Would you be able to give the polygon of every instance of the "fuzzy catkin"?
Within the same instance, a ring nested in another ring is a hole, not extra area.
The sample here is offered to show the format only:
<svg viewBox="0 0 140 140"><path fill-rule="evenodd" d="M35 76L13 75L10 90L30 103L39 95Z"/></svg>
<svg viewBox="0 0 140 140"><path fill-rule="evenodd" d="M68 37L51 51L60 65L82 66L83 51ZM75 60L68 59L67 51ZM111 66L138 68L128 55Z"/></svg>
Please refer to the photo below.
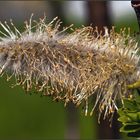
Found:
<svg viewBox="0 0 140 140"><path fill-rule="evenodd" d="M131 91L127 89L127 85L138 80L139 78L139 56L137 55L138 49L138 45L136 41L130 37L129 29L127 34L125 33L126 29L120 30L120 33L116 33L113 28L109 32L106 27L104 36L99 33L97 28L93 29L92 27L84 27L80 29L72 29L72 27L64 28L61 32L59 29L61 22L56 18L47 25L44 18L37 22L35 26L32 26L32 18L29 24L26 23L26 30L21 34L11 21L12 30L7 23L4 24L0 23L5 31L0 33L5 37L1 37L0 46L0 74L8 73L7 80L14 76L16 80L16 85L22 85L26 91L30 91L33 87L44 95L51 95L56 100L63 100L66 104L71 101L78 106L82 103L85 103L85 116L89 111L91 116L96 107L99 112L99 119L102 113L105 118L111 114L111 117L117 107L116 102L117 99L122 100L122 98L131 95ZM93 96L97 97L95 101L91 103L93 106L91 110L89 110L89 99ZM68 29L72 30L72 33L66 33L67 28ZM96 34L96 37L93 35Z"/></svg>

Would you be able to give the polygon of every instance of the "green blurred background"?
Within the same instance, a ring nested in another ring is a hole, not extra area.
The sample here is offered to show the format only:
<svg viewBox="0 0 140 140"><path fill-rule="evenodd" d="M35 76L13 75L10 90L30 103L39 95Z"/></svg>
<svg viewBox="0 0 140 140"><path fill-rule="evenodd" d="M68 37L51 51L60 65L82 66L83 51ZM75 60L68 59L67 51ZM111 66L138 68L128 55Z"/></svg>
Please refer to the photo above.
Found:
<svg viewBox="0 0 140 140"><path fill-rule="evenodd" d="M109 130L116 131L111 128L107 131L109 131L108 137L101 137L98 135L102 135L105 130L100 128L100 126L97 122L97 116L96 111L91 118L90 116L85 117L83 112L81 108L76 108L71 105L65 108L63 102L54 102L51 97L43 97L38 93L25 93L23 89L19 87L12 88L10 87L14 81L14 78L9 82L7 82L5 77L0 77L0 139L6 140L9 139L20 140L24 139L37 140L44 140L75 139L88 140L100 138L122 138L122 136L117 136L109 137L113 133ZM90 19L95 17L87 12L92 10L89 10L88 4L84 1L83 2L79 1L68 2L54 1L53 2L49 1L45 2L45 1L0 1L0 19L3 23L6 19L8 22L11 17L20 30L23 30L23 22L29 19L31 13L34 13L34 19L38 19L39 17L43 17L44 11L48 17L48 21L52 19L56 16L59 16L62 20L64 25L69 25L74 23L76 27L80 27L82 24L89 25L93 21ZM128 8L128 13L124 14L119 13L117 18L112 14L114 9L110 2L106 4L110 6L104 7L108 10L110 22L111 25L116 26L117 31L123 27L131 27L132 32L138 31L138 26L135 14L130 4L130 12ZM79 15L75 12L71 12L75 10L75 5L77 5L77 9L79 9ZM116 10L119 5L121 1L116 1ZM129 6L124 4L124 9ZM105 19L102 23L107 23ZM108 22L106 26L110 26ZM93 11L98 13L100 11ZM97 23L101 27L100 23ZM117 128L119 126L113 126ZM93 16L89 18L88 20L89 16ZM106 126L108 130L108 125ZM96 20L92 23L96 22ZM73 111L69 110L72 109Z"/></svg>

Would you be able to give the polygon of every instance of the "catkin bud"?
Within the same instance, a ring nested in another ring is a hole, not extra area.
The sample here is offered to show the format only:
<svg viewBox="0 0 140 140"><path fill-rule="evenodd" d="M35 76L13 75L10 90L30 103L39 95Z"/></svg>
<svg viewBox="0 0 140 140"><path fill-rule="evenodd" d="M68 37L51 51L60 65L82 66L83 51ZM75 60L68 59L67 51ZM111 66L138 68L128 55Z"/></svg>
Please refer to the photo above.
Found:
<svg viewBox="0 0 140 140"><path fill-rule="evenodd" d="M126 29L120 30L120 33L116 33L113 27L109 32L106 27L104 36L99 33L97 28L93 29L92 27L84 27L80 29L72 29L72 27L65 28L61 31L59 31L60 24L61 22L56 18L47 25L44 18L37 22L35 26L32 26L32 18L29 24L26 23L26 30L21 34L11 21L12 30L7 23L0 23L5 31L0 33L5 37L1 37L0 46L0 74L8 73L7 81L14 76L16 79L16 85L22 85L26 91L30 91L33 87L44 95L52 95L53 98L59 100L63 100L66 104L71 101L78 106L82 103L85 103L85 116L88 112L89 101L93 96L97 98L94 102L94 99L91 104L93 104L90 114L91 116L96 107L99 112L99 119L102 113L105 118L111 114L117 109L116 101L118 98L121 102L123 96L128 97L131 93L131 91L127 89L127 85L136 81L139 79L139 56L137 55L138 49L138 43L130 36L129 29L126 35ZM66 29L72 30L72 33L66 33ZM96 37L93 35L96 34Z"/></svg>

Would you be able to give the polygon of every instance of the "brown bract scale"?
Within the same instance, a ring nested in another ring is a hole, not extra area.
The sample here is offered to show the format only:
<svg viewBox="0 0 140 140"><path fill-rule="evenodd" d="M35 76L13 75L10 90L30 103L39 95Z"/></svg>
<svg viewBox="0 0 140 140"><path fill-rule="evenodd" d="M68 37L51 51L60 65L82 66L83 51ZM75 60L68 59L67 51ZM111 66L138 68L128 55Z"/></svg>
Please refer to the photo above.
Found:
<svg viewBox="0 0 140 140"><path fill-rule="evenodd" d="M130 37L129 28L127 34L125 33L126 29L120 30L120 33L116 33L113 28L109 32L106 27L104 36L99 33L97 28L93 29L92 27L83 27L79 29L74 29L70 26L65 28L61 31L59 31L60 21L56 18L47 25L44 18L37 22L35 26L32 27L32 19L28 25L26 22L26 30L21 34L11 21L12 30L6 23L1 25L7 33L1 32L4 37L1 37L0 46L0 72L2 76L4 73L8 73L7 80L14 76L16 80L16 85L22 85L26 91L31 91L34 87L38 92L42 92L43 95L51 95L56 100L61 100L65 102L65 106L68 102L72 102L78 106L85 103L85 115L87 115L89 111L91 116L96 108L99 113L99 120L102 113L105 119L109 115L111 119L114 112L117 108L116 100L118 99L122 102L122 96L126 97L130 95L131 91L127 89L127 85L139 79L139 68L138 64L139 60L137 43L134 39ZM89 110L89 101L93 96L97 100L91 100L92 108ZM71 33L65 33L69 29L74 31ZM94 34L98 35L95 38Z"/></svg>

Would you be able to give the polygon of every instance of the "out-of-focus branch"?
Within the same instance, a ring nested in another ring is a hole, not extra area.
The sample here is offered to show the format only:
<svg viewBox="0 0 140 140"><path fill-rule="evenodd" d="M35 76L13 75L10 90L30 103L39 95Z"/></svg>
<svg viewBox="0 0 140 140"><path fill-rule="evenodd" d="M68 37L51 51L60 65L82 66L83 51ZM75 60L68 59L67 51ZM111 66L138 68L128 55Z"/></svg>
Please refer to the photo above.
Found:
<svg viewBox="0 0 140 140"><path fill-rule="evenodd" d="M60 28L61 30L61 27L66 26L67 26L65 20L65 16L63 8L63 1L58 1L60 0L56 1L47 1L47 3L49 3L51 8L52 14L53 19L54 17L58 17L62 22L63 20L62 25Z"/></svg>
<svg viewBox="0 0 140 140"><path fill-rule="evenodd" d="M92 25L94 28L94 26L98 26L98 29L101 30L103 29L103 26L107 26L109 29L111 25L111 22L108 9L108 2L106 1L89 1L87 2L88 10L88 18L89 16L88 22L93 24Z"/></svg>
<svg viewBox="0 0 140 140"><path fill-rule="evenodd" d="M67 124L66 123L67 127L65 137L65 139L73 140L76 139L80 139L78 124L78 113L73 103L69 103L66 108ZM63 21L61 25L63 25L59 27L60 30L61 28L62 30L63 26L67 26L66 24L64 11L63 10L63 1L46 1L49 2L50 5L52 9L52 16L55 17L57 16L61 21Z"/></svg>
<svg viewBox="0 0 140 140"><path fill-rule="evenodd" d="M99 31L102 31L102 35L104 33L104 29L103 31L104 26L108 27L110 30L111 26L111 20L109 14L108 1L87 1L88 15L89 18L88 21L89 24L92 24L93 27L97 26ZM114 138L112 139L120 138L119 133L119 125L117 119L117 114L115 113L112 124L112 127L109 127L109 122L106 120L102 120L98 126L98 138L101 139L110 139Z"/></svg>

